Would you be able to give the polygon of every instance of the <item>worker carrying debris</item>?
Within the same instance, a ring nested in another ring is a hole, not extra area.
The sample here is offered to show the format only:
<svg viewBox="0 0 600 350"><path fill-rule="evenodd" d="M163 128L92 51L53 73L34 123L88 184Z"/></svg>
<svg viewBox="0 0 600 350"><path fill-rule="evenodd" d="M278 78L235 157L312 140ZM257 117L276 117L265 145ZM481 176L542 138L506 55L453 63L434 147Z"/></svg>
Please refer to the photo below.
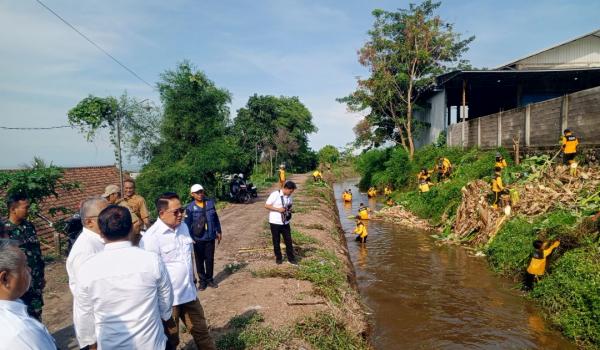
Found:
<svg viewBox="0 0 600 350"><path fill-rule="evenodd" d="M418 187L420 192L422 193L429 192L429 188L431 181L431 176L427 168L422 168L422 169L417 176L418 180Z"/></svg>
<svg viewBox="0 0 600 350"><path fill-rule="evenodd" d="M497 152L495 158L495 167L499 167L499 168L503 169L507 167L507 163L500 152Z"/></svg>
<svg viewBox="0 0 600 350"><path fill-rule="evenodd" d="M386 185L384 188L384 194L386 197L391 195L392 193L392 189L388 186Z"/></svg>
<svg viewBox="0 0 600 350"><path fill-rule="evenodd" d="M318 168L312 174L314 182L318 182L322 181L322 175Z"/></svg>
<svg viewBox="0 0 600 350"><path fill-rule="evenodd" d="M376 197L377 193L377 191L374 187L370 187L367 192L367 194L369 198L373 198Z"/></svg>
<svg viewBox="0 0 600 350"><path fill-rule="evenodd" d="M531 290L533 286L533 283L537 281L545 273L546 269L546 260L549 255L560 245L560 241L557 240L550 244L549 242L544 242L540 240L533 241L534 252L529 265L527 269L527 273L525 281L525 285L526 289Z"/></svg>
<svg viewBox="0 0 600 350"><path fill-rule="evenodd" d="M493 209L498 207L498 203L502 192L505 191L505 188L502 181L502 177L501 174L502 168L498 167L495 167L495 172L492 178L491 184L491 188L494 196L494 199L492 205Z"/></svg>
<svg viewBox="0 0 600 350"><path fill-rule="evenodd" d="M370 209L363 204L365 203L360 203L358 211L358 217L362 220L369 220L369 215Z"/></svg>
<svg viewBox="0 0 600 350"><path fill-rule="evenodd" d="M349 190L344 191L342 195L342 198L344 202L351 202L352 200L352 196L351 189L347 189Z"/></svg>
<svg viewBox="0 0 600 350"><path fill-rule="evenodd" d="M356 227L354 231L354 232L357 236L355 240L360 242L364 244L367 240L368 232L366 227L360 218L357 218L356 223Z"/></svg>
<svg viewBox="0 0 600 350"><path fill-rule="evenodd" d="M452 166L450 160L444 157L439 157L437 163L437 181L440 182L443 180L447 179L451 176Z"/></svg>

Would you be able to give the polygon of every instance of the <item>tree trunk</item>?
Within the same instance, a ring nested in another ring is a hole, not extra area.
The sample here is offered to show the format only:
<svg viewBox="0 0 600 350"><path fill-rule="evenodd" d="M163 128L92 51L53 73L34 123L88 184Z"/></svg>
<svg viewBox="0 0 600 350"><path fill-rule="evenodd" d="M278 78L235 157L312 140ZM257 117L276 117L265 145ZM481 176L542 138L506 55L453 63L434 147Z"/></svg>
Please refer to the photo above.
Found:
<svg viewBox="0 0 600 350"><path fill-rule="evenodd" d="M270 177L273 177L273 164L272 149L269 149L270 166Z"/></svg>
<svg viewBox="0 0 600 350"><path fill-rule="evenodd" d="M407 132L407 137L409 145L409 158L412 162L414 155L414 144L412 132L412 104L410 100L411 99L407 100L409 101L407 105L407 114L406 123L405 127ZM410 94L409 97L410 99Z"/></svg>

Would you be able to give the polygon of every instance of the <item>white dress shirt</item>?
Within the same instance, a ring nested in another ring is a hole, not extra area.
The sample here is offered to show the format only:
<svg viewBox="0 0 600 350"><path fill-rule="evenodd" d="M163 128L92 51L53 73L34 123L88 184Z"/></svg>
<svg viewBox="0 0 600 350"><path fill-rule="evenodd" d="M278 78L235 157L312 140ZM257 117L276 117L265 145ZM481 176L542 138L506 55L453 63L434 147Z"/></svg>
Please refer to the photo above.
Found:
<svg viewBox="0 0 600 350"><path fill-rule="evenodd" d="M28 315L27 310L27 306L19 300L15 301L0 300L0 350L55 350L56 346L54 340L44 325Z"/></svg>
<svg viewBox="0 0 600 350"><path fill-rule="evenodd" d="M83 230L73 245L66 262L66 267L69 278L69 285L73 298L73 320L77 320L81 318L76 314L79 309L77 306L77 291L76 289L78 273L82 265L90 258L104 249L104 241L98 234L84 227ZM77 334L78 341L80 348L82 348L93 343L85 343Z"/></svg>
<svg viewBox="0 0 600 350"><path fill-rule="evenodd" d="M166 267L169 273L170 278L174 293L174 306L186 303L197 299L197 291L194 282L194 269L192 260L193 242L189 234L188 226L182 222L174 231L160 219L157 220L145 233L140 243L140 247L148 251L154 252L160 256Z"/></svg>
<svg viewBox="0 0 600 350"><path fill-rule="evenodd" d="M79 270L77 286L77 306L79 310L73 314L78 317L74 322L78 338L85 344L98 343L98 349L165 349L166 339L161 321L171 318L173 297L172 288L164 265L157 255L132 246L128 240L106 244L103 251L88 259Z"/></svg>
<svg viewBox="0 0 600 350"><path fill-rule="evenodd" d="M88 259L104 249L104 242L100 235L84 227L83 230L73 245L66 262L66 267L69 278L69 286L72 293L75 297L76 293L77 275L80 268Z"/></svg>
<svg viewBox="0 0 600 350"><path fill-rule="evenodd" d="M284 194L280 189L271 193L268 198L266 202L267 205L271 205L276 208L282 208L292 204L292 197ZM283 222L282 217L282 213L276 211L270 210L269 213L269 223L279 225L289 224L289 221ZM283 197L283 204L282 201L282 195Z"/></svg>

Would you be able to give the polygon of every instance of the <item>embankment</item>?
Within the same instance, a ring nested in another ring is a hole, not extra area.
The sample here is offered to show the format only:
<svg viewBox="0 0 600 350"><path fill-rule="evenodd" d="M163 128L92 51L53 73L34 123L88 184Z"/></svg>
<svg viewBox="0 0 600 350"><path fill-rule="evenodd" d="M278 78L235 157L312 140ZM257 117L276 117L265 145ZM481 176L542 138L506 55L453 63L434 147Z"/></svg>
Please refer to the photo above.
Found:
<svg viewBox="0 0 600 350"><path fill-rule="evenodd" d="M366 319L354 283L354 275L344 239L340 232L339 220L331 188L324 184L315 184L305 175L296 175L291 178L300 185L294 196L294 214L292 222L292 237L300 265L275 264L264 201L269 192L262 193L255 203L248 205L235 204L227 207L220 214L223 227L224 239L217 249L215 267L220 288L200 292L200 297L219 349L276 349L281 347L315 349L368 349L366 338L368 330Z"/></svg>

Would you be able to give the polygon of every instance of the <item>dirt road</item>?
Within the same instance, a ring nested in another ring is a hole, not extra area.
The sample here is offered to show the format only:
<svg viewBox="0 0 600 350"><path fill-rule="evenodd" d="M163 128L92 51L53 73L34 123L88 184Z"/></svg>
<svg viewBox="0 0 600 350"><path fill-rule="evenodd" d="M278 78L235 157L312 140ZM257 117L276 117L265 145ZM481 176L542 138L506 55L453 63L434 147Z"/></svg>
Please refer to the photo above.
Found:
<svg viewBox="0 0 600 350"><path fill-rule="evenodd" d="M343 306L334 305L321 293L315 293L315 286L308 280L295 279L292 272L299 267L275 264L264 202L270 191L265 191L251 204L231 204L219 213L223 231L223 240L217 247L215 257L215 279L219 286L198 293L215 340L231 330L230 320L235 316L258 312L265 321L260 324L273 329L292 327L300 320L319 311L329 312L343 318L348 329L355 334L363 332L366 326L356 294L350 291L342 295ZM292 222L293 229L301 230L302 238L307 244L298 244L295 248L301 259L318 246L327 247L346 264L345 249L336 239L337 231L334 210L326 199L310 198L303 188L307 175L296 175L291 178L301 186L294 196L296 212ZM45 292L44 321L56 339L60 349L78 349L72 328L72 301L63 262L57 262L48 269L48 287ZM294 344L282 344L286 347L311 349L310 345L300 340L294 340ZM183 348L195 349L188 334L183 334ZM350 266L344 266L345 272L350 274Z"/></svg>

